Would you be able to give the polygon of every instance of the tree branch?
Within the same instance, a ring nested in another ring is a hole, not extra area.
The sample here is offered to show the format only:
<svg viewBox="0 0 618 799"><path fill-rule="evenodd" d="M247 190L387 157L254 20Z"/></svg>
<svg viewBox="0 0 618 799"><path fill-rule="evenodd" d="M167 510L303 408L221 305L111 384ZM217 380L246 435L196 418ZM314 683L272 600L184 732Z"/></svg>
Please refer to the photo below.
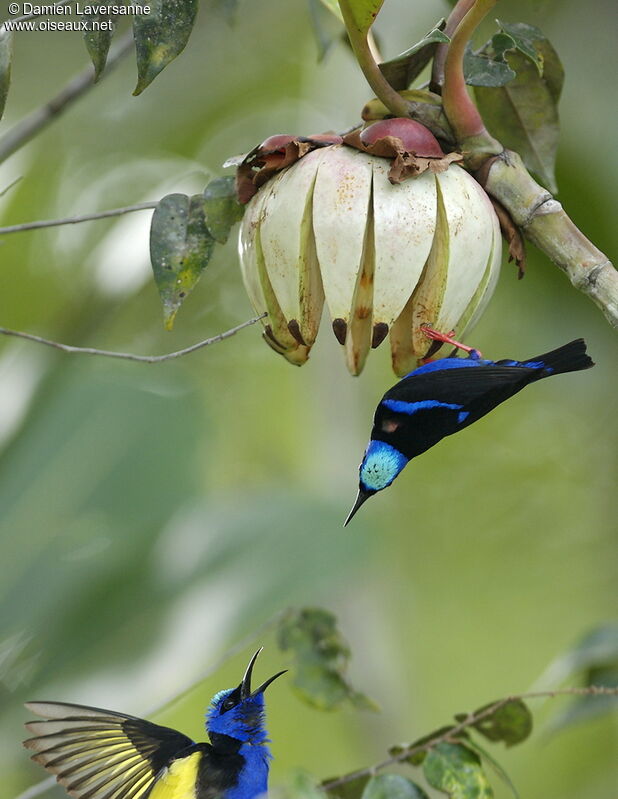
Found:
<svg viewBox="0 0 618 799"><path fill-rule="evenodd" d="M525 236L551 259L569 278L574 287L586 295L600 308L611 325L618 329L618 273L606 255L601 251L577 228L558 201L532 178L517 153L506 150L499 155L488 160L477 174L477 178L489 194L497 199L508 211Z"/></svg>
<svg viewBox="0 0 618 799"><path fill-rule="evenodd" d="M121 215L132 212L142 210L153 209L157 207L158 201L151 201L124 207L72 217L68 217L52 220L46 220L23 223L4 227L0 227L0 235L8 234L31 230L78 223Z"/></svg>
<svg viewBox="0 0 618 799"><path fill-rule="evenodd" d="M32 112L18 123L0 139L0 164L29 141L63 112L75 101L94 86L94 68L91 64L77 75L53 98L41 107ZM131 51L133 45L133 36L131 31L120 39L116 48L109 56L103 78Z"/></svg>
<svg viewBox="0 0 618 799"><path fill-rule="evenodd" d="M182 357L210 345L231 337L241 330L256 323L267 316L266 312L222 333L178 351L156 356L143 356L129 353L110 351L92 348L84 348L72 346L50 340L31 334L0 327L0 334L27 340L54 348L70 354L81 354L106 357L127 360L144 363L158 363Z"/></svg>
<svg viewBox="0 0 618 799"><path fill-rule="evenodd" d="M514 695L498 700L482 710L473 713L469 713L465 719L441 735L417 746L412 746L393 756L371 767L358 770L321 784L321 788L327 791L362 777L371 777L384 768L406 760L417 753L428 752L440 743L453 741L465 729L490 716L503 706L513 701L542 698L553 698L559 696L584 695L605 695L618 696L618 688L594 685L582 688L576 687L551 691L530 692Z"/></svg>

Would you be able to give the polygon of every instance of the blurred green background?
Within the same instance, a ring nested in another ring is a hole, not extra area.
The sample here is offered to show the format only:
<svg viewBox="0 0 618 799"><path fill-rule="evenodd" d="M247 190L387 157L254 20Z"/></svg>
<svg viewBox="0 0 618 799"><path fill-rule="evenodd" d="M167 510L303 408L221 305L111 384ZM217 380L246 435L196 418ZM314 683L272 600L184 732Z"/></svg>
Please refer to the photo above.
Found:
<svg viewBox="0 0 618 799"><path fill-rule="evenodd" d="M212 668L227 649L288 605L321 604L336 612L353 652L351 680L382 705L379 715L346 709L325 715L302 704L282 679L268 697L269 728L274 742L273 784L284 784L297 767L322 778L383 759L387 746L447 723L451 714L533 686L549 663L588 630L616 615L617 340L600 313L546 258L531 250L527 278L518 283L514 267L506 264L494 299L472 338L488 357L528 357L585 335L596 369L534 386L461 435L447 440L412 464L390 490L371 501L345 530L340 527L357 491L357 471L376 402L393 380L386 345L373 354L361 378L350 378L326 324L308 365L296 370L265 347L256 327L180 361L153 366L67 356L22 341L0 340L0 761L4 796L10 797L45 776L21 748L24 699L64 699L146 715ZM244 152L271 133L348 128L371 95L346 48L336 44L320 65L306 2L241 2L232 28L221 9L225 3L204 1L188 48L140 97L131 97L136 72L130 58L36 140L0 166L0 189L20 175L24 178L0 200L3 224L75 214L156 199L171 191L199 192L228 155ZM150 211L115 219L3 237L0 243L0 324L74 344L152 354L174 350L234 326L252 315L238 271L234 240L220 248L170 334L163 332L158 296L150 278L147 246ZM550 36L566 67L558 173L561 200L578 225L611 257L618 241L614 199L618 162L613 142L618 115L613 86L617 63L615 6L612 0L542 2L500 2L496 17L536 24ZM605 717L548 738L539 733L515 751L494 751L527 799L609 799L615 795L617 722ZM18 33L11 92L0 133L50 97L87 61L80 34ZM207 699L218 689L236 684L256 642L267 646L256 671L262 679L287 664L266 630L186 697L155 718L199 738ZM449 7L438 0L387 0L376 31L388 58L416 42ZM534 704L538 728L565 700Z"/></svg>

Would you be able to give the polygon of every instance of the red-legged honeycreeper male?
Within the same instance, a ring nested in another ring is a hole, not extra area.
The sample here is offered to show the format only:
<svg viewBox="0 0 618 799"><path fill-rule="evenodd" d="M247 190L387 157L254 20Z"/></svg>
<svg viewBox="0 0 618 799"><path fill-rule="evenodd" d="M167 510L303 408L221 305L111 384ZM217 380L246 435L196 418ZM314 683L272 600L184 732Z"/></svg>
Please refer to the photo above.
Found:
<svg viewBox="0 0 618 799"><path fill-rule="evenodd" d="M237 688L220 691L214 696L206 716L206 727L211 743L197 743L178 731L130 715L84 706L54 702L29 702L25 707L46 720L28 722L25 726L35 735L23 744L37 753L31 757L54 774L70 795L79 799L227 799L250 799L266 793L270 757L267 733L264 726L264 690L285 671L279 672L251 691L252 670L260 649L251 658L241 683Z"/></svg>
<svg viewBox="0 0 618 799"><path fill-rule="evenodd" d="M584 339L578 339L552 351L524 361L508 360L492 361L484 359L479 351L454 340L449 336L425 326L424 331L429 338L450 344L469 353L467 358L449 357L426 363L404 377L383 396L375 412L371 437L359 469L359 491L355 502L345 522L344 527L367 499L390 485L411 459L424 452L443 438L469 426L530 383L557 374L585 369L595 365L587 354Z"/></svg>

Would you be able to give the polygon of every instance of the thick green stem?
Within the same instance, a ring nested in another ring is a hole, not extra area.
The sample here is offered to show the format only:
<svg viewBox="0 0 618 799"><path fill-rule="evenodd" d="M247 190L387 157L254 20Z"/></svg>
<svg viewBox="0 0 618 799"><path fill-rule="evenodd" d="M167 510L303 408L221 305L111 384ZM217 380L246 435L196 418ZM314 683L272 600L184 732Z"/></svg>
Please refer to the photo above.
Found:
<svg viewBox="0 0 618 799"><path fill-rule="evenodd" d="M498 0L476 0L458 25L449 46L444 67L444 83L442 91L443 107L453 130L458 144L463 149L467 165L473 168L478 168L482 160L489 155L498 154L502 149L501 145L488 133L481 117L467 90L464 77L463 62L466 46L477 27Z"/></svg>
<svg viewBox="0 0 618 799"><path fill-rule="evenodd" d="M407 117L409 113L409 104L388 82L381 72L370 48L366 32L360 32L355 23L350 9L349 0L339 0L339 4L352 48L358 63L375 95L380 99L392 114L399 117Z"/></svg>
<svg viewBox="0 0 618 799"><path fill-rule="evenodd" d="M602 311L612 326L618 329L618 273L606 255L593 245L575 225L557 201L529 175L519 154L506 150L485 166L479 178L488 193L499 201L508 211L525 236L548 256L567 275L574 286L589 297Z"/></svg>

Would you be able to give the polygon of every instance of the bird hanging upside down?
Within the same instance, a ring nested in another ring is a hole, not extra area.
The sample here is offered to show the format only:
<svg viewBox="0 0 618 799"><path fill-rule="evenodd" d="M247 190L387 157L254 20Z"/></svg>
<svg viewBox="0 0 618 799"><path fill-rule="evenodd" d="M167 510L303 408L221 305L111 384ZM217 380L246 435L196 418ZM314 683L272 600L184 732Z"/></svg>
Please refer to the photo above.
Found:
<svg viewBox="0 0 618 799"><path fill-rule="evenodd" d="M211 743L197 743L178 731L135 717L107 710L58 702L29 702L25 707L46 720L28 722L25 726L36 735L25 741L23 745L37 753L31 757L54 774L70 795L79 799L214 799L249 799L266 794L270 755L264 723L264 690L285 671L279 672L251 692L251 673L260 649L252 656L239 687L217 693L213 698L207 714L206 727Z"/></svg>
<svg viewBox="0 0 618 799"><path fill-rule="evenodd" d="M446 436L457 432L473 423L530 383L552 375L589 368L595 365L587 354L584 339L577 339L555 350L524 361L508 360L492 361L484 359L479 351L458 342L446 335L425 326L423 331L430 339L450 344L469 353L467 358L449 357L426 363L403 378L384 395L376 409L371 437L359 469L359 491L355 502L344 524L348 524L361 505L371 496L389 486L412 458L424 452Z"/></svg>

